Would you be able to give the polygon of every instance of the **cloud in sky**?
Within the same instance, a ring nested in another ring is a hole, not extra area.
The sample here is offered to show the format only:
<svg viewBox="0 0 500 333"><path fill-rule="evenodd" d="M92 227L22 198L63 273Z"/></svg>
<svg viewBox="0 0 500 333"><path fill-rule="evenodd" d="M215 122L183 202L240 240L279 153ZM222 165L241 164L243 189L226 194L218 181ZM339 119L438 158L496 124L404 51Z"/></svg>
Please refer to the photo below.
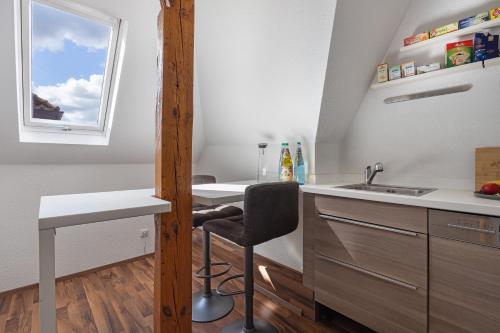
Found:
<svg viewBox="0 0 500 333"><path fill-rule="evenodd" d="M34 0L32 10L32 46L34 51L40 51L47 50L53 52L59 52L64 50L64 44L66 40L74 43L78 46L86 48L90 51L98 49L104 49L108 47L110 28L100 23L48 6L37 3Z"/></svg>
<svg viewBox="0 0 500 333"><path fill-rule="evenodd" d="M37 86L33 87L33 92L42 98L47 100L51 103L59 106L64 113L62 120L79 123L96 123L98 118L102 91L103 75L91 75L88 80L71 78L63 83L59 83L55 85Z"/></svg>

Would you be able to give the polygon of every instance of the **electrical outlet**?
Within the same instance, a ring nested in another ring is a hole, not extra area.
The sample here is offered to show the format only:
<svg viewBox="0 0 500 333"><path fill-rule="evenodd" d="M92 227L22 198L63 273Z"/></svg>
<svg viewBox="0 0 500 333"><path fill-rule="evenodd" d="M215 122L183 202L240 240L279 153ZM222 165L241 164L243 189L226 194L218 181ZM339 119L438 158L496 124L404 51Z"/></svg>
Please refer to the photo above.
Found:
<svg viewBox="0 0 500 333"><path fill-rule="evenodd" d="M149 230L146 228L142 229L140 231L140 237L141 239L148 238L149 236Z"/></svg>

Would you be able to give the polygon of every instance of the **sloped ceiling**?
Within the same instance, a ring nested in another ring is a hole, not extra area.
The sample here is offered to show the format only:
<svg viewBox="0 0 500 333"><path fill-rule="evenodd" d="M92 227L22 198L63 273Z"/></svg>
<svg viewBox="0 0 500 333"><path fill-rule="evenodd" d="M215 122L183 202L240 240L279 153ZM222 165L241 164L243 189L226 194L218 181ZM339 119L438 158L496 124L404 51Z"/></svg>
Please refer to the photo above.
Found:
<svg viewBox="0 0 500 333"><path fill-rule="evenodd" d="M342 143L352 121L356 115L375 75L376 67L384 58L386 52L401 22L411 0L339 0L337 5L331 42L320 115L317 130L315 150L315 172L317 181L322 181L321 176L340 173Z"/></svg>
<svg viewBox="0 0 500 333"><path fill-rule="evenodd" d="M300 0L263 0L245 1L223 0L197 0L197 50L201 100L203 108L207 145L224 145L255 144L263 140L270 143L301 138L314 142L319 114L328 51L336 0L316 0L312 2Z"/></svg>
<svg viewBox="0 0 500 333"><path fill-rule="evenodd" d="M339 0L337 4L324 89L316 141L318 143L340 143L357 111L375 75L376 67L382 60L401 22L411 0Z"/></svg>
<svg viewBox="0 0 500 333"><path fill-rule="evenodd" d="M2 48L0 55L0 99L1 103L0 140L0 164L64 164L153 163L154 147L154 130L157 77L156 65L157 49L157 16L160 6L159 0L105 0L80 0L76 1L100 10L111 15L125 19L129 22L126 50L110 144L104 147L98 146L64 145L20 143L18 139L14 34L14 0L2 0L0 4L0 44ZM196 90L195 97L195 120L193 158L195 162L203 147L204 139L200 100Z"/></svg>
<svg viewBox="0 0 500 333"><path fill-rule="evenodd" d="M273 143L300 137L311 143L337 141L341 140L365 93L373 76L375 66L382 59L410 0L338 0L316 0L313 4L300 0L259 0L251 1L217 0L196 0L196 49L198 80L195 84L195 99L194 162L205 145L253 144L263 140ZM15 69L13 19L13 1L0 1L0 42L4 47L0 55L0 99L2 103L0 129L0 163L56 163L60 164L99 163L152 163L154 148L154 117L156 86L156 17L159 7L158 0L135 1L131 0L80 0L78 1L129 21L127 47L110 146L104 147L52 145L19 143L18 138L15 87ZM332 31L335 14L335 27Z"/></svg>

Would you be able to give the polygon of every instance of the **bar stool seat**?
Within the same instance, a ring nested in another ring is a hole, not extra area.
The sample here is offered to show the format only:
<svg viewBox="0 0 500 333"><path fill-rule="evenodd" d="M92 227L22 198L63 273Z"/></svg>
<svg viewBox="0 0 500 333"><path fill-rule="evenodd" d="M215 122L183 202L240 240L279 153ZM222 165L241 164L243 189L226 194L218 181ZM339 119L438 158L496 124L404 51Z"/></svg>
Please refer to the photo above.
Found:
<svg viewBox="0 0 500 333"><path fill-rule="evenodd" d="M219 219L238 217L242 216L243 212L240 208L234 206L224 205L213 205L211 206L203 206L193 207L192 212L192 220L193 228L197 228L203 226L204 223L210 220Z"/></svg>
<svg viewBox="0 0 500 333"><path fill-rule="evenodd" d="M203 229L233 242L240 246L244 247L248 245L248 243L244 236L244 225L243 223L244 219L243 215L242 215L231 218L219 219L215 219L209 220L210 224Z"/></svg>

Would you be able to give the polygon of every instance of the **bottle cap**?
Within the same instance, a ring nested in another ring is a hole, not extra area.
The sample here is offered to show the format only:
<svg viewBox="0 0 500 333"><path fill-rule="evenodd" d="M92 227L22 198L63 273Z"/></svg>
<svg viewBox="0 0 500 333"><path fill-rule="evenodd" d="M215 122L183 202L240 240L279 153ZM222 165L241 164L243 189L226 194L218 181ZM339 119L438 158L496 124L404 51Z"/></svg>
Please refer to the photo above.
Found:
<svg viewBox="0 0 500 333"><path fill-rule="evenodd" d="M258 148L267 148L268 144L266 143L259 143L258 146Z"/></svg>

